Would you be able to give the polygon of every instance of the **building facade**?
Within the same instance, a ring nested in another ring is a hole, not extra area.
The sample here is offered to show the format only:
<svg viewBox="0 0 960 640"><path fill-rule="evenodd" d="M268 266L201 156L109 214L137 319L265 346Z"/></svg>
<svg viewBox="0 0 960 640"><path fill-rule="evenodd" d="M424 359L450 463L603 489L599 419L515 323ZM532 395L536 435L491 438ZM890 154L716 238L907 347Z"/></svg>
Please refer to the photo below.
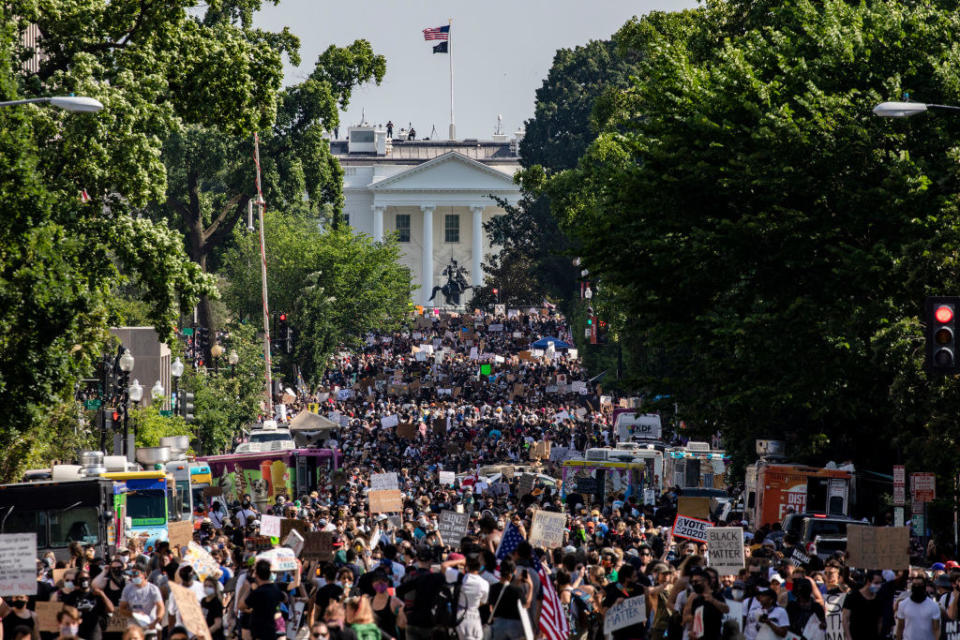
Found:
<svg viewBox="0 0 960 640"><path fill-rule="evenodd" d="M433 298L434 287L445 284L444 269L453 261L465 268L469 285L479 288L483 281L482 263L485 256L495 250L484 230L484 224L493 217L506 214L494 198L499 198L510 204L517 204L521 192L512 179L519 168L517 149L521 133L509 140L505 135L495 135L492 141L465 140L461 141L391 140L382 128L366 125L349 128L347 140L331 141L331 149L344 168L344 214L354 231L367 234L379 242L388 234L395 234L402 250L401 263L410 270L413 283L421 288L413 295L415 301L426 306L444 306L444 297L439 291ZM472 292L467 292L462 302L470 298Z"/></svg>

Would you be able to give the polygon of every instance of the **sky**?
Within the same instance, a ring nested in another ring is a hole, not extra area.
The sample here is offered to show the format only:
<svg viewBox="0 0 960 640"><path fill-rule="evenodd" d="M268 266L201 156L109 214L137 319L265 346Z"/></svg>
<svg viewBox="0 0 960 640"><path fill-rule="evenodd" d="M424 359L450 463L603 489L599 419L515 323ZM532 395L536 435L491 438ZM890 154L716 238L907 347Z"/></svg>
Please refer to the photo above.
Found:
<svg viewBox="0 0 960 640"><path fill-rule="evenodd" d="M432 53L433 42L424 41L422 29L446 25L451 20L456 138L490 139L497 125L498 114L502 114L504 133L513 133L534 113L535 91L542 85L557 49L572 48L594 39L607 39L630 18L656 10L677 10L696 6L696 0L392 0L281 0L278 6L266 5L256 17L257 27L276 31L287 25L301 40L301 65L295 68L286 61L285 82L293 85L309 75L320 53L332 44L344 46L361 37L370 41L375 52L387 58L387 73L381 85L367 84L354 91L349 109L341 115L340 137L345 136L346 126L359 123L363 113L370 124L394 123L396 131L412 122L419 138L429 136L434 125L439 139L446 139L450 120L450 55Z"/></svg>

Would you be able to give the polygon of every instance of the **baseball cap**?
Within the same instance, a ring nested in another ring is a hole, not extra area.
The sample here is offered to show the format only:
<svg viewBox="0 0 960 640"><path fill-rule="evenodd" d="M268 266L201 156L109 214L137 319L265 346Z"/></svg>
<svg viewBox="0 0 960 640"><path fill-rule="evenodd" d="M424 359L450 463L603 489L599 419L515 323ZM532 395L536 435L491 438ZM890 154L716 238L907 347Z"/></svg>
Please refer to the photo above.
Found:
<svg viewBox="0 0 960 640"><path fill-rule="evenodd" d="M946 567L945 567L944 563L938 562L935 563L931 565L931 570L935 571L940 570L945 570Z"/></svg>

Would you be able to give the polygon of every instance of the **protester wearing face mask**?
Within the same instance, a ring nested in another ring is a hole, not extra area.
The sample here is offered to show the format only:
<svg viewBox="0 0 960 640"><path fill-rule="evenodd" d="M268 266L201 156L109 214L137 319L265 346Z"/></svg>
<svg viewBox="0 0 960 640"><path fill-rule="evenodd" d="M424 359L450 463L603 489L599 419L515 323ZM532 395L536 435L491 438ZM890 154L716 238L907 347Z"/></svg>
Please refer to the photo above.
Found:
<svg viewBox="0 0 960 640"><path fill-rule="evenodd" d="M79 638L81 617L77 609L71 606L64 606L56 615L59 633L56 640L71 640Z"/></svg>
<svg viewBox="0 0 960 640"><path fill-rule="evenodd" d="M883 615L882 606L877 596L883 584L882 573L878 570L871 570L866 573L864 584L860 589L852 590L847 594L844 600L842 614L842 621L845 638L854 638L866 640L880 640Z"/></svg>
<svg viewBox="0 0 960 640"><path fill-rule="evenodd" d="M388 640L398 637L399 629L406 626L402 601L388 593L390 586L390 580L383 571L379 570L374 573L373 586L375 594L371 600L371 604L376 624L381 631L382 637Z"/></svg>
<svg viewBox="0 0 960 640"><path fill-rule="evenodd" d="M690 574L690 583L693 593L688 599L683 612L682 621L689 631L690 638L708 640L720 640L722 629L722 616L730 610L726 604L713 589L709 575L701 567L694 567Z"/></svg>
<svg viewBox="0 0 960 640"><path fill-rule="evenodd" d="M79 635L85 640L98 640L102 639L101 622L105 623L108 616L114 612L114 606L101 589L92 586L89 575L84 572L79 572L75 577L76 588L70 593L65 595L62 600L64 604L73 607L78 611L80 618L80 630Z"/></svg>
<svg viewBox="0 0 960 640"><path fill-rule="evenodd" d="M219 582L215 579L208 577L203 583L204 595L200 602L201 609L204 615L206 623L211 634L212 640L224 640L224 611L222 602L221 587Z"/></svg>
<svg viewBox="0 0 960 640"><path fill-rule="evenodd" d="M0 606L0 615L2 618L3 638L11 638L15 636L15 630L20 627L24 627L30 629L33 640L39 640L39 631L36 622L36 614L27 608L28 600L27 596L12 596L9 600L5 601Z"/></svg>
<svg viewBox="0 0 960 640"><path fill-rule="evenodd" d="M896 613L897 622L895 636L897 640L939 640L941 619L939 606L933 600L928 597L926 581L922 576L915 576L911 582L910 596L900 601Z"/></svg>
<svg viewBox="0 0 960 640"><path fill-rule="evenodd" d="M121 615L132 618L140 626L147 630L152 630L163 620L165 610L162 596L159 587L146 581L146 567L142 565L137 565L130 572L130 583L126 585L121 595L119 606L119 611Z"/></svg>

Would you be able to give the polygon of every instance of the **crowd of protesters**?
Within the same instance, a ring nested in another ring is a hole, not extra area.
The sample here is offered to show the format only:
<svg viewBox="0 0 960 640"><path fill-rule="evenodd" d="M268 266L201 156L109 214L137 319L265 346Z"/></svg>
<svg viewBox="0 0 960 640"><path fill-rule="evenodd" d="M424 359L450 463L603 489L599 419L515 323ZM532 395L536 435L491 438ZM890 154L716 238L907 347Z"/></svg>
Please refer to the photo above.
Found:
<svg viewBox="0 0 960 640"><path fill-rule="evenodd" d="M744 533L744 568L724 575L711 568L704 543L671 536L679 493L669 489L648 505L643 496L615 490L601 497L559 489L553 463L530 456L535 443L544 441L576 453L615 442L607 399L565 344L571 337L562 317L548 309L420 318L403 332L369 336L363 349L337 354L318 388L284 407L290 415L311 405L343 426L323 442L342 452L341 470L322 476L315 490L298 496L282 492L268 505L245 493L235 502L215 497L197 513L193 539L206 561L201 569L184 550L162 542L148 550L135 538L113 557L96 557L95 547L72 546L69 560L48 554L37 560L37 595L5 597L0 605L2 639L133 638L275 640L279 638L373 640L452 638L467 640L600 639L610 610L628 601L643 604L642 617L610 631L614 640L782 639L792 632L808 640L938 640L952 633L960 604L960 564L936 565L927 570L862 570L849 567L844 554L804 557L798 540L771 527ZM266 514L298 519L306 531L330 533L331 556L324 560L296 560L296 570L279 571L256 543ZM371 513L368 497L372 474L396 472L403 508L397 514ZM535 548L527 541L537 510L567 514L562 544L554 549ZM438 520L445 510L469 514L467 532L458 540L443 540ZM534 485L521 488L520 473L503 472L494 480L478 471L486 465L510 465L541 473ZM56 628L40 629L36 602L58 602ZM206 628L197 628L175 585L188 589L202 613ZM412 434L382 425L389 416L416 427ZM442 470L457 473L454 484L439 482Z"/></svg>

